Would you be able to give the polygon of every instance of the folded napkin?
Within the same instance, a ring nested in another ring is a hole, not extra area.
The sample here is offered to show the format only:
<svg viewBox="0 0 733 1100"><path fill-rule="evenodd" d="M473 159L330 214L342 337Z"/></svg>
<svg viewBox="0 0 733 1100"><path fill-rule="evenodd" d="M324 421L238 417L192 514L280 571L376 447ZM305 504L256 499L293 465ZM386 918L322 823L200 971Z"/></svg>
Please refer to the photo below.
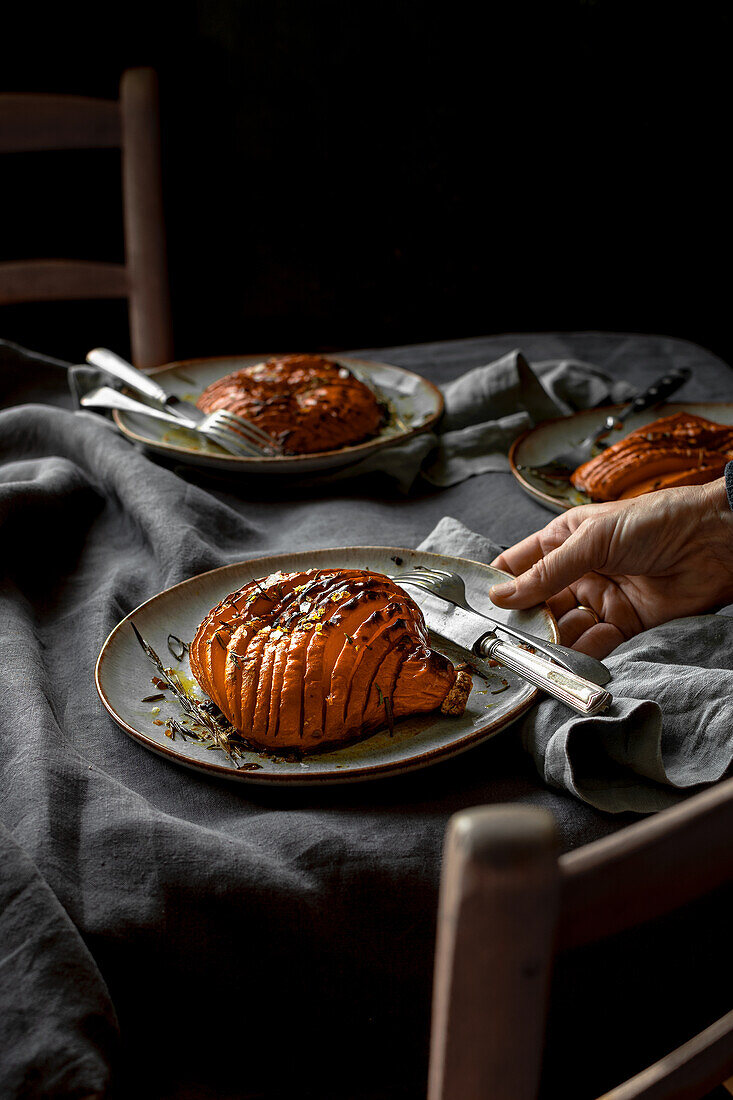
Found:
<svg viewBox="0 0 733 1100"><path fill-rule="evenodd" d="M531 708L519 727L512 727L534 759L541 776L549 785L561 788L605 812L654 812L676 803L698 787L719 780L727 773L733 758L733 729L730 722L730 700L733 696L733 619L726 612L678 619L644 632L617 648L604 662L614 676L608 687L614 697L613 705L600 716L584 718L548 696ZM502 549L489 539L473 532L454 519L445 517L419 546L421 550L454 555L490 563Z"/></svg>

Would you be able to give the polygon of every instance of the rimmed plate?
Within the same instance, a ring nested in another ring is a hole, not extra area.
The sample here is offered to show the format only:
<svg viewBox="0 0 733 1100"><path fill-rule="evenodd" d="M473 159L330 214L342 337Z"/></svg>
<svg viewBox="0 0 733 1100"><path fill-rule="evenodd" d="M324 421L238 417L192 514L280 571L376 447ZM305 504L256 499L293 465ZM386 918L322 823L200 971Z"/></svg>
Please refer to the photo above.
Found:
<svg viewBox="0 0 733 1100"><path fill-rule="evenodd" d="M442 395L436 386L419 375L400 367L338 355L327 357L351 369L367 384L375 387L388 404L389 414L386 422L377 436L362 443L329 451L305 455L269 457L238 457L226 454L183 428L169 428L166 424L117 409L113 414L117 427L126 437L146 450L184 463L242 474L285 474L296 476L341 468L354 464L378 450L404 441L433 427L442 415L444 405ZM227 374L262 361L270 356L259 355L179 361L151 373L167 392L195 402L207 386Z"/></svg>
<svg viewBox="0 0 733 1100"><path fill-rule="evenodd" d="M545 421L530 429L516 440L509 451L509 461L512 473L524 491L552 511L560 513L576 505L590 503L589 498L568 484L550 483L533 473L531 469L542 465L564 450L577 444L602 426L609 413L621 409L623 404L576 413L571 416ZM733 425L733 403L669 403L661 407L630 416L620 431L612 433L606 441L612 443L621 440L633 430L668 415L686 412L727 425Z"/></svg>
<svg viewBox="0 0 733 1100"><path fill-rule="evenodd" d="M312 551L264 557L215 569L180 583L147 601L126 617L111 633L103 645L96 665L95 680L101 700L114 721L141 745L173 762L207 774L252 783L288 786L351 782L404 773L452 757L488 739L517 719L533 704L538 690L503 668L488 672L486 679L475 674L465 714L456 718L434 713L397 721L392 736L386 728L358 743L326 753L310 755L299 761L253 752L247 754L241 763L257 766L255 770L237 770L219 750L209 750L193 742L167 739L161 726L156 726L151 704L140 701L155 690L150 683L155 670L141 650L130 626L130 619L165 662L191 678L187 654L179 664L168 654L167 637L171 633L188 642L209 610L227 594L253 579L278 571L290 572L331 566L368 569L392 575L419 564L458 571L464 578L471 605L547 640L558 641L556 622L545 606L524 612L509 612L494 607L487 594L490 586L505 575L492 567L460 558L391 547L355 547ZM169 717L181 718L175 703L161 702L159 720ZM435 646L457 661L463 657L444 646ZM206 695L190 680L199 699Z"/></svg>

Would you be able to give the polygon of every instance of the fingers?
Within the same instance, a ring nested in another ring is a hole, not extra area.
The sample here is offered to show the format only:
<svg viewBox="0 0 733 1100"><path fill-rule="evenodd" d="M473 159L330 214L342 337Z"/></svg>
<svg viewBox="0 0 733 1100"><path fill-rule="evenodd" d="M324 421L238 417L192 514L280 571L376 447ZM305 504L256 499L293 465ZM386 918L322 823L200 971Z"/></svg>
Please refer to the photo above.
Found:
<svg viewBox="0 0 733 1100"><path fill-rule="evenodd" d="M548 606L558 623L563 615L577 606L580 601L575 595L571 588L567 588L557 595L550 598L547 602Z"/></svg>
<svg viewBox="0 0 733 1100"><path fill-rule="evenodd" d="M525 608L550 599L588 572L592 571L597 563L599 539L588 537L590 533L585 524L582 525L553 549L536 558L529 568L517 575L514 581L493 586L489 593L493 602L499 606L509 608ZM500 556L510 567L512 562L518 563L526 556L541 552L542 532ZM538 540L533 546L526 545L533 539Z"/></svg>
<svg viewBox="0 0 733 1100"><path fill-rule="evenodd" d="M547 552L564 542L570 532L563 520L564 516L552 522L542 530L534 533L512 547L502 552L490 565L516 576L525 572Z"/></svg>
<svg viewBox="0 0 733 1100"><path fill-rule="evenodd" d="M592 626L582 634L571 647L576 650L594 658L601 660L615 650L626 638L619 629L609 623L602 622Z"/></svg>
<svg viewBox="0 0 733 1100"><path fill-rule="evenodd" d="M592 611L584 607L576 606L557 619L561 643L566 646L572 646L581 638L584 633L588 633L597 622L596 617Z"/></svg>
<svg viewBox="0 0 733 1100"><path fill-rule="evenodd" d="M561 643L597 659L607 656L627 638L615 624L602 621L597 622L593 611L586 607L575 607L557 619Z"/></svg>

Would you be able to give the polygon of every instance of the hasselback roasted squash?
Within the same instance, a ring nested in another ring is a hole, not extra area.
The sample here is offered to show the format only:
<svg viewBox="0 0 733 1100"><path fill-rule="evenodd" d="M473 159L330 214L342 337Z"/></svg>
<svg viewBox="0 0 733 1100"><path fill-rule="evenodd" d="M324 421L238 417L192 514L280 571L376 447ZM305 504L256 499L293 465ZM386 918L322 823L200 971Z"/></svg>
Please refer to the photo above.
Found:
<svg viewBox="0 0 733 1100"><path fill-rule="evenodd" d="M384 418L384 410L373 391L357 378L344 365L315 355L290 355L270 359L229 374L210 385L196 402L206 414L224 408L255 423L273 438L287 454L305 454L332 450L363 441L377 434Z"/></svg>
<svg viewBox="0 0 733 1100"><path fill-rule="evenodd" d="M244 586L221 601L202 622L190 646L190 666L197 681L234 727L253 745L272 751L294 750L311 751L349 742L407 715L442 708L445 713L462 713L472 681L465 672L457 673L446 657L430 649L422 614L410 597L385 576L368 570L330 569L288 574L277 573Z"/></svg>
<svg viewBox="0 0 733 1100"><path fill-rule="evenodd" d="M655 421L636 430L575 470L571 477L572 484L596 501L608 501L633 497L649 491L683 485L702 484L721 476L726 463L733 458L733 427L719 424L689 413L678 413Z"/></svg>

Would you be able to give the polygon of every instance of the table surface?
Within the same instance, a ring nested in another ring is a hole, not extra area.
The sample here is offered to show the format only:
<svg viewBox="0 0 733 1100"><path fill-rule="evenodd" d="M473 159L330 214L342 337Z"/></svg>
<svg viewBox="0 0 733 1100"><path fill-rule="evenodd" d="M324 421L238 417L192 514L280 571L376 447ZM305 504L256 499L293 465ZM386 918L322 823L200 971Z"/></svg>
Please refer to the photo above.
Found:
<svg viewBox="0 0 733 1100"><path fill-rule="evenodd" d="M59 559L45 585L30 579L24 553L14 555L2 590L3 615L22 643L4 650L15 677L0 707L5 860L40 898L39 907L75 962L69 973L43 978L52 1005L68 1004L57 1012L56 1046L43 1034L48 1065L70 1050L64 1072L90 1089L105 1089L109 1075L152 1096L291 1096L347 1097L416 1097L423 1094L440 849L447 818L459 808L515 800L548 807L557 818L565 850L586 843L634 820L604 815L543 785L511 730L457 759L415 774L356 787L284 792L216 782L170 765L129 740L102 711L92 684L94 658L108 630L139 602L172 583L213 566L271 552L342 545L416 546L445 514L507 546L551 520L551 515L521 491L508 472L483 473L445 491L422 483L406 498L379 476L303 490L239 485L186 468L172 471L129 449L130 469L109 473L93 439L106 432L107 450L129 446L89 416L69 420L69 399L56 371L24 368L0 380L7 404L30 399L56 408L11 409L0 414L1 498L12 536ZM508 335L355 353L403 366L441 384L518 346L531 361L578 358L642 387L672 367L689 366L694 372L681 398L733 400L733 372L705 349L667 337L588 333ZM71 455L61 442L82 421L84 438ZM157 499L171 529L150 536ZM561 983L566 1004L576 1004L576 976ZM144 503L132 483L143 478L149 491ZM77 515L85 518L80 538L73 535ZM155 1066L142 1071L153 1050Z"/></svg>

